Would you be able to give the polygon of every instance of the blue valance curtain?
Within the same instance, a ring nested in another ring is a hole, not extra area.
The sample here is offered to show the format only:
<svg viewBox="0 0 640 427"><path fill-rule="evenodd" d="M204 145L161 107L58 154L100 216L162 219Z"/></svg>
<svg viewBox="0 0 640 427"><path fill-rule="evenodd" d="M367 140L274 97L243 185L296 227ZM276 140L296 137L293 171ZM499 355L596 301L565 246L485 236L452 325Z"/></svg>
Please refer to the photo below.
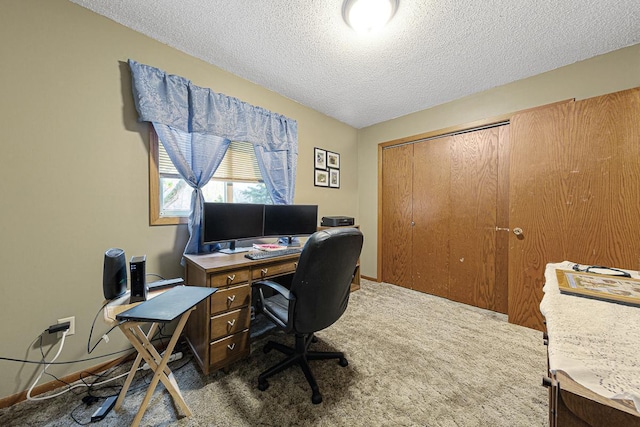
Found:
<svg viewBox="0 0 640 427"><path fill-rule="evenodd" d="M129 64L132 74L132 88L135 105L139 115L139 121L151 121L171 160L183 179L193 188L189 226L190 237L184 252L189 254L202 252L200 233L204 200L200 189L208 182L222 160L231 140L251 142L254 147L258 164L267 188L275 204L293 204L298 149L297 138L297 121L286 117L195 85L185 78L168 74L156 68L129 59Z"/></svg>

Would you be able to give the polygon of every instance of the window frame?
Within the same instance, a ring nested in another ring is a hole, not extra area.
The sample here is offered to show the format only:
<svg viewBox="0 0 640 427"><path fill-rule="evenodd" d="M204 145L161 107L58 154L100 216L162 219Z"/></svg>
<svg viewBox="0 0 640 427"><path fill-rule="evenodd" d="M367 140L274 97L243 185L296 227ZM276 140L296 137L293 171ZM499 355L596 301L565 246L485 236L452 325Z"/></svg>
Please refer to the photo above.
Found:
<svg viewBox="0 0 640 427"><path fill-rule="evenodd" d="M149 126L149 189L150 193L149 197L150 203L150 225L167 225L188 224L188 217L184 216L160 216L160 184L159 161L159 138L151 123Z"/></svg>
<svg viewBox="0 0 640 427"><path fill-rule="evenodd" d="M163 216L160 214L161 210L160 204L161 200L160 192L161 182L161 177L159 164L160 142L159 137L151 123L149 129L149 204L150 202L149 217L150 225L167 225L188 224L188 215L184 216ZM242 178L234 181L228 181L224 180L225 185L226 199L229 200L233 199L233 182L243 182Z"/></svg>

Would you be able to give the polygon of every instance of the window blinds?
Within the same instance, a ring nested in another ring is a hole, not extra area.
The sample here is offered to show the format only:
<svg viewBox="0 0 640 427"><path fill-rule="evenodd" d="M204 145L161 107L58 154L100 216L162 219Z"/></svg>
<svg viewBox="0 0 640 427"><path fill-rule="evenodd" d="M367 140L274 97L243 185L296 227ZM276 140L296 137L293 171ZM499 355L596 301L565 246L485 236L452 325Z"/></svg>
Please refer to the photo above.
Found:
<svg viewBox="0 0 640 427"><path fill-rule="evenodd" d="M250 142L232 141L220 165L216 171L212 179L224 181L232 181L263 182L257 162L253 146ZM158 143L158 164L160 176L169 177L180 177L166 152L162 143Z"/></svg>

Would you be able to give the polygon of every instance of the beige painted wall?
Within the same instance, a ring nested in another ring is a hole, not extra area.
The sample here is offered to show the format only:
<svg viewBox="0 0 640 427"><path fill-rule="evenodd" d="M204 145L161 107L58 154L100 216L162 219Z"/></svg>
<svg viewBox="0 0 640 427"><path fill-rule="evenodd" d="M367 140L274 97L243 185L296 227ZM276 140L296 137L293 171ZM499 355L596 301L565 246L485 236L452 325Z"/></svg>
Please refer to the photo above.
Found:
<svg viewBox="0 0 640 427"><path fill-rule="evenodd" d="M128 57L190 79L195 83L298 120L300 150L295 203L318 203L321 215L355 215L366 236L362 260L362 274L376 277L377 223L377 143L391 140L573 97L582 98L640 85L640 49L639 45L374 126L359 131L276 94L148 38L64 0L4 0L0 16L0 71L0 128L2 132L0 163L1 236L0 253L1 282L0 289L0 357L37 360L40 352L31 344L41 331L61 317L77 316L76 335L68 339L60 359L64 361L88 358L86 348L90 325L103 302L101 285L103 253L108 247L124 247L128 256L147 254L148 271L171 277L183 274L178 262L187 237L186 226L149 227L148 222L148 140L146 124L137 123L130 90L130 77L125 63ZM341 188L337 190L313 187L313 146L341 153ZM26 389L34 379L36 366L0 360L0 399ZM91 356L106 354L126 347L126 341L115 331L109 344L101 344ZM55 375L65 375L107 360L114 356L50 369ZM96 334L100 335L107 329L98 321Z"/></svg>
<svg viewBox="0 0 640 427"><path fill-rule="evenodd" d="M529 78L489 90L445 104L365 128L359 130L358 137L359 172L358 176L359 222L367 240L367 244L363 249L361 260L361 274L371 277L377 277L377 253L378 195L377 191L378 175L378 144L384 142L464 124L562 100L573 98L582 99L640 86L640 44L596 57Z"/></svg>
<svg viewBox="0 0 640 427"><path fill-rule="evenodd" d="M0 290L0 356L20 359L39 360L39 349L31 344L42 331L61 317L76 316L76 335L68 338L59 361L67 361L102 355L124 348L126 343L117 330L110 334L112 341L101 345L89 356L86 349L91 322L102 305L102 267L104 251L110 247L122 247L129 256L147 254L147 271L170 277L181 276L180 257L187 239L186 226L149 226L148 153L147 125L137 123L130 88L130 75L125 61L130 58L187 78L197 84L298 120L299 156L295 203L318 203L320 215L357 215L357 130L351 127L137 33L65 0L4 0L0 16L0 129L2 133L0 161L0 222L2 229L0 252L1 285ZM340 190L313 187L313 147L321 147L341 154L341 186ZM34 379L35 365L0 360L0 399L25 390ZM59 377L108 360L112 357L49 369ZM95 333L100 336L107 328L98 320Z"/></svg>

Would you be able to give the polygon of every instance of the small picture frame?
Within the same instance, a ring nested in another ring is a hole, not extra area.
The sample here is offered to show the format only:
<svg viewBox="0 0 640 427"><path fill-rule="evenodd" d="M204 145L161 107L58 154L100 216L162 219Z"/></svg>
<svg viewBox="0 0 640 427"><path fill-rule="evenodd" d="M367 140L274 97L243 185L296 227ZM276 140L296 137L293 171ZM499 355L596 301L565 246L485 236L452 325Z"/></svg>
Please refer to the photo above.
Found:
<svg viewBox="0 0 640 427"><path fill-rule="evenodd" d="M314 185L317 186L324 187L328 187L329 185L329 172L325 170L317 169L315 171L315 176Z"/></svg>
<svg viewBox="0 0 640 427"><path fill-rule="evenodd" d="M329 187L334 188L340 188L340 173L339 169L329 169Z"/></svg>
<svg viewBox="0 0 640 427"><path fill-rule="evenodd" d="M314 159L315 169L321 169L326 170L327 168L327 151L319 148L314 148Z"/></svg>
<svg viewBox="0 0 640 427"><path fill-rule="evenodd" d="M326 151L326 161L327 167L335 169L339 169L340 167L340 154Z"/></svg>

